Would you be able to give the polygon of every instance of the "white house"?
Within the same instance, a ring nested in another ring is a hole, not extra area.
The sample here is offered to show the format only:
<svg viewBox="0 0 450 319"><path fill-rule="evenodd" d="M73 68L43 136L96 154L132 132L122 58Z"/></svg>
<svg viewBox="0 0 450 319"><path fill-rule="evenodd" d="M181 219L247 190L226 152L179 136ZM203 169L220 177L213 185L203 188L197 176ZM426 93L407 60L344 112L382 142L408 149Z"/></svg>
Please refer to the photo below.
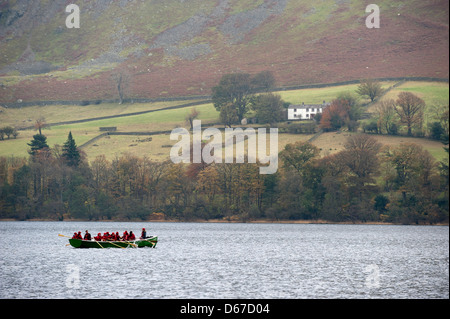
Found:
<svg viewBox="0 0 450 319"><path fill-rule="evenodd" d="M324 100L322 104L304 104L302 101L302 104L298 105L290 105L288 108L288 120L306 120L313 119L316 114L321 113L322 113L324 109L330 105L330 103L326 103Z"/></svg>

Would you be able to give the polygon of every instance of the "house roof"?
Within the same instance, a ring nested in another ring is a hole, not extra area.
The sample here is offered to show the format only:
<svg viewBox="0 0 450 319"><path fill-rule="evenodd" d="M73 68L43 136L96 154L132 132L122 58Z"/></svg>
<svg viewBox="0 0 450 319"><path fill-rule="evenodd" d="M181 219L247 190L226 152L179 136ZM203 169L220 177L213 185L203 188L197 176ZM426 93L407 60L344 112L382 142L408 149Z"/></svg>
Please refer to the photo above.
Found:
<svg viewBox="0 0 450 319"><path fill-rule="evenodd" d="M288 109L298 109L315 108L326 107L330 105L330 103L324 103L322 104L304 104L292 105L294 104L289 105Z"/></svg>

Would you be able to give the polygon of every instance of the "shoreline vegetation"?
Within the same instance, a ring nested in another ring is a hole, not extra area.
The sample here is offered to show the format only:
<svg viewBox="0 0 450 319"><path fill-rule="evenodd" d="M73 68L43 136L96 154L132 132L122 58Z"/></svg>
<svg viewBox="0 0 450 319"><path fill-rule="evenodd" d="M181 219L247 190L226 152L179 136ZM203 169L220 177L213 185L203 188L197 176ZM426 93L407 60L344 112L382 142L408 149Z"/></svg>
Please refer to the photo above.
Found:
<svg viewBox="0 0 450 319"><path fill-rule="evenodd" d="M242 224L314 224L343 225L394 225L399 226L403 225L418 226L449 226L449 222L431 223L400 223L376 221L363 221L359 220L351 221L343 221L339 222L319 219L320 220L275 220L265 219L243 220L236 219L232 220L224 219L212 219L206 220L202 219L188 220L164 219L150 219L144 220L138 219L124 220L120 219L116 220L100 220L78 219L68 219L62 220L39 218L35 218L24 220L5 218L0 220L0 222L14 222L18 221L29 222L87 222L91 223L104 222L118 222L151 223L219 223Z"/></svg>

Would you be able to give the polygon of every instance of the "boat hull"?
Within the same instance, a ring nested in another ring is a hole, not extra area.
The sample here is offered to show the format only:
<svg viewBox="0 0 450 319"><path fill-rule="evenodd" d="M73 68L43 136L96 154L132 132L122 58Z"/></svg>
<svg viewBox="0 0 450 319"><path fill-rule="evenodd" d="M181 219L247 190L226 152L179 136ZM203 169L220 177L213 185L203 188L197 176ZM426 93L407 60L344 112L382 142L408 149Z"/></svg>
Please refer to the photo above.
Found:
<svg viewBox="0 0 450 319"><path fill-rule="evenodd" d="M128 242L130 241L101 241L89 240L73 239L69 239L70 245L76 248L129 248L127 247L135 248L139 248L146 247L155 248L158 240L157 236L150 238L139 240Z"/></svg>

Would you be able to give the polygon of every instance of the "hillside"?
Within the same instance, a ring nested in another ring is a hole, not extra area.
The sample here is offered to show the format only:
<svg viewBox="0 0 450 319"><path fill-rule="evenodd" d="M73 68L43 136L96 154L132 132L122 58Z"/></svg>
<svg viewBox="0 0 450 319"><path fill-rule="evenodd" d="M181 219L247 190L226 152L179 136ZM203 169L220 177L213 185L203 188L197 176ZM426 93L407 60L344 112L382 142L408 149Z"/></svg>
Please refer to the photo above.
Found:
<svg viewBox="0 0 450 319"><path fill-rule="evenodd" d="M368 78L395 77L425 77L448 78L449 50L448 1L377 1L381 14L381 28L368 30L365 25L367 1L345 0L304 1L286 0L218 0L214 1L192 0L124 0L119 1L11 0L0 2L0 102L43 100L117 99L115 76L123 74L126 97L131 98L207 95L223 74L234 72L256 73L266 69L272 71L279 86L335 82ZM80 29L68 29L65 25L65 6L75 2L80 8Z"/></svg>

